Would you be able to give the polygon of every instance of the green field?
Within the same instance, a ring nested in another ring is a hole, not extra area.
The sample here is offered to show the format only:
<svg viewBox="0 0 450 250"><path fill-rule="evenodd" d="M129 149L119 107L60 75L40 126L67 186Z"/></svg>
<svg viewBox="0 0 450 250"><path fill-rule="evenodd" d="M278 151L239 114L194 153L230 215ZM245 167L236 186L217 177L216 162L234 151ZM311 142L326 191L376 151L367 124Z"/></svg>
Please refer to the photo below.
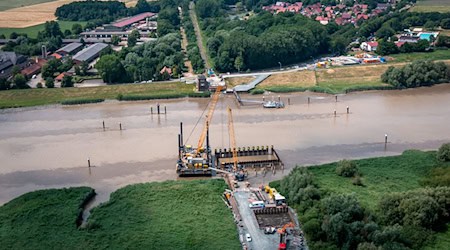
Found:
<svg viewBox="0 0 450 250"><path fill-rule="evenodd" d="M241 249L236 228L231 212L225 205L220 197L227 184L222 180L171 181L131 185L118 190L112 194L110 200L94 209L84 229L77 229L75 221L81 199L89 192L90 188L78 188L38 191L26 194L0 207L0 241L3 249L182 249Z"/></svg>
<svg viewBox="0 0 450 250"><path fill-rule="evenodd" d="M45 88L41 89L30 89L14 90L0 91L0 108L20 107L24 107L51 104L55 104L68 99L77 99L81 98L98 99L116 99L119 94L126 95L144 95L149 96L153 95L158 96L176 94L183 94L187 95L193 93L193 86L182 83L167 82L163 83L137 84L126 84L84 88L57 88L49 89Z"/></svg>
<svg viewBox="0 0 450 250"><path fill-rule="evenodd" d="M30 5L38 4L42 3L56 1L54 0L12 0L0 0L0 11L2 11L14 8L27 6Z"/></svg>
<svg viewBox="0 0 450 250"><path fill-rule="evenodd" d="M411 11L418 12L442 12L440 13L450 12L450 6L448 1L446 0L421 0L417 1L415 6L411 9Z"/></svg>
<svg viewBox="0 0 450 250"><path fill-rule="evenodd" d="M436 50L432 52L423 52L405 53L392 55L390 56L394 58L393 63L402 62L411 62L415 60L450 60L450 49L445 49L447 50Z"/></svg>
<svg viewBox="0 0 450 250"><path fill-rule="evenodd" d="M401 156L383 157L357 160L358 167L363 174L362 179L365 186L364 187L353 185L351 179L338 176L335 172L337 162L308 168L314 175L319 186L325 191L340 193L355 193L362 204L369 208L375 208L380 198L386 194L393 192L403 192L421 187L420 182L423 178L433 167L437 165L436 157L434 152L424 152L423 151L405 151Z"/></svg>
<svg viewBox="0 0 450 250"><path fill-rule="evenodd" d="M9 39L10 34L14 32L19 33L24 33L28 35L28 37L35 38L37 37L39 31L43 31L44 29L44 25L46 24L41 24L37 25L25 28L0 28L0 34L6 35L4 36ZM71 30L73 24L78 23L84 26L87 22L83 22L63 21L58 21L61 31L64 32L67 28L67 30Z"/></svg>

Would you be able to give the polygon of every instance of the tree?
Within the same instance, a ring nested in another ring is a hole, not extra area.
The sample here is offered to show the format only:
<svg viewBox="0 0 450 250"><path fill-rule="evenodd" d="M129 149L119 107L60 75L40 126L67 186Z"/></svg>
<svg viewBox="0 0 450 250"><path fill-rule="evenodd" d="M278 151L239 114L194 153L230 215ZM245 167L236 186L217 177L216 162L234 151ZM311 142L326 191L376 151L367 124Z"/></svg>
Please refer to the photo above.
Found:
<svg viewBox="0 0 450 250"><path fill-rule="evenodd" d="M26 83L27 83L27 79L21 74L18 74L14 76L13 80L13 84L14 88L22 89L26 88L30 88L29 87Z"/></svg>
<svg viewBox="0 0 450 250"><path fill-rule="evenodd" d="M49 77L45 79L45 86L48 88L54 88L55 84L54 86L54 79L55 78Z"/></svg>
<svg viewBox="0 0 450 250"><path fill-rule="evenodd" d="M73 33L73 34L77 35L83 32L83 29L81 24L77 23L73 24L71 29Z"/></svg>
<svg viewBox="0 0 450 250"><path fill-rule="evenodd" d="M378 54L384 56L384 55L395 54L399 52L399 50L395 43L386 41L385 40L381 40L378 45L376 52Z"/></svg>
<svg viewBox="0 0 450 250"><path fill-rule="evenodd" d="M71 31L66 29L64 32L64 36L67 37L71 36L72 34L72 32Z"/></svg>
<svg viewBox="0 0 450 250"><path fill-rule="evenodd" d="M81 69L81 75L84 76L88 74L89 66L89 64L85 61L84 60L81 64L80 71Z"/></svg>
<svg viewBox="0 0 450 250"><path fill-rule="evenodd" d="M345 39L343 37L339 36L335 38L334 38L331 43L331 49L333 53L338 54L340 55L345 53L346 51L347 44Z"/></svg>
<svg viewBox="0 0 450 250"><path fill-rule="evenodd" d="M74 66L75 75L80 76L81 76L81 70L79 66L77 65Z"/></svg>
<svg viewBox="0 0 450 250"><path fill-rule="evenodd" d="M133 30L128 37L128 41L127 43L128 47L134 47L136 45L137 41L140 37L140 34L138 30Z"/></svg>
<svg viewBox="0 0 450 250"><path fill-rule="evenodd" d="M435 30L436 28L439 24L436 22L430 20L428 21L424 24L424 28L428 30Z"/></svg>
<svg viewBox="0 0 450 250"><path fill-rule="evenodd" d="M445 162L450 161L450 143L446 143L446 144L441 145L437 153L437 159L442 162Z"/></svg>
<svg viewBox="0 0 450 250"><path fill-rule="evenodd" d="M135 14L137 14L145 12L149 12L151 8L149 4L146 0L138 0L134 9Z"/></svg>
<svg viewBox="0 0 450 250"><path fill-rule="evenodd" d="M17 65L16 65L12 67L12 69L11 73L13 77L17 75L18 74L20 74L21 70L19 66Z"/></svg>
<svg viewBox="0 0 450 250"><path fill-rule="evenodd" d="M63 37L63 33L62 33L59 25L58 22L54 21L47 21L44 26L44 31L40 34L44 37L42 38L59 37Z"/></svg>
<svg viewBox="0 0 450 250"><path fill-rule="evenodd" d="M345 177L352 177L360 173L356 163L354 161L346 160L342 160L337 163L336 172L337 175Z"/></svg>
<svg viewBox="0 0 450 250"><path fill-rule="evenodd" d="M7 79L3 78L0 78L0 90L6 90L10 88L10 83Z"/></svg>
<svg viewBox="0 0 450 250"><path fill-rule="evenodd" d="M41 82L39 82L36 84L36 88L43 88L43 86Z"/></svg>
<svg viewBox="0 0 450 250"><path fill-rule="evenodd" d="M125 80L124 77L126 74L125 70L120 60L116 55L112 54L108 55L105 55L101 57L95 66L98 70L104 82L109 83L107 84L116 83Z"/></svg>
<svg viewBox="0 0 450 250"><path fill-rule="evenodd" d="M239 73L242 68L243 68L244 64L244 61L242 57L242 52L241 55L237 57L236 58L234 63L234 67L238 70Z"/></svg>
<svg viewBox="0 0 450 250"><path fill-rule="evenodd" d="M73 79L71 75L64 75L64 76L61 82L61 87L73 87Z"/></svg>
<svg viewBox="0 0 450 250"><path fill-rule="evenodd" d="M384 25L376 32L376 36L379 38L387 39L395 34L395 32L390 26Z"/></svg>
<svg viewBox="0 0 450 250"><path fill-rule="evenodd" d="M111 38L111 43L115 46L117 46L119 44L121 40L119 36L115 35L114 34Z"/></svg>
<svg viewBox="0 0 450 250"><path fill-rule="evenodd" d="M57 73L61 65L62 64L60 60L56 59L50 59L42 68L42 76L43 78L52 77Z"/></svg>
<svg viewBox="0 0 450 250"><path fill-rule="evenodd" d="M450 18L444 18L446 19L442 19L440 23L441 28L446 29L450 29Z"/></svg>

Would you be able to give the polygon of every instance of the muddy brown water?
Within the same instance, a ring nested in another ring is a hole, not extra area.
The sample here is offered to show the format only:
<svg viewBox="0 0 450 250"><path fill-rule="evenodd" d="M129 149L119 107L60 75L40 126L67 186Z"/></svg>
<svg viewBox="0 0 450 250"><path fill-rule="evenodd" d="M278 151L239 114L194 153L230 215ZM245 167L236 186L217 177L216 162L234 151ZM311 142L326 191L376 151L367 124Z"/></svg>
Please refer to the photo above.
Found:
<svg viewBox="0 0 450 250"><path fill-rule="evenodd" d="M152 181L176 180L175 165L177 154L177 138L180 120L184 123L184 138L188 140L188 144L196 145L202 126L201 122L194 128L206 107L209 99L179 99L169 100L134 102L111 102L78 106L51 106L0 111L0 205L24 193L38 189L74 186L91 186L97 190L96 203L108 200L110 192L129 184ZM345 158L361 158L399 154L406 149L437 149L442 143L450 141L450 83L428 88L397 91L377 91L339 95L336 103L334 96L311 93L284 94L280 96L286 103L288 97L291 104L284 109L264 109L259 105L239 106L232 95L223 95L218 103L211 126L211 143L214 148L229 147L226 107L230 106L233 110L236 139L238 146L257 146L274 145L287 168L259 179L252 177L255 183L278 179L297 164L305 165L329 162ZM150 107L158 103L167 107L167 115L150 115ZM262 100L262 96L242 95L244 99ZM265 96L265 100L278 99L277 94ZM385 148L384 134L388 134L388 144ZM87 168L87 158L91 160L91 168ZM106 130L101 129L103 119L106 125ZM351 114L345 114L348 105ZM306 104L309 96L312 103ZM121 122L123 130L118 129Z"/></svg>

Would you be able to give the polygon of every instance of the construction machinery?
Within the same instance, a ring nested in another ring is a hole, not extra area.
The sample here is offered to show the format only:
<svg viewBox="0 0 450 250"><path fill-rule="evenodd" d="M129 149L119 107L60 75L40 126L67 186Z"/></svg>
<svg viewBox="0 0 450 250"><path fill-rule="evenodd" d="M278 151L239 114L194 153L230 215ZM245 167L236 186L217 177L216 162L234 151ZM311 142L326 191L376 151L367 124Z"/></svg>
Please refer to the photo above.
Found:
<svg viewBox="0 0 450 250"><path fill-rule="evenodd" d="M218 86L209 104L209 108L205 118L204 125L199 139L197 145L195 148L190 145L184 145L183 136L183 127L181 122L180 125L180 133L178 136L178 149L179 153L178 158L179 158L176 165L176 171L179 176L211 175L212 175L213 170L209 167L213 167L213 163L209 141L209 126L211 122L217 102L218 102L221 91L223 87L222 86ZM206 138L206 147L207 148L203 147Z"/></svg>
<svg viewBox="0 0 450 250"><path fill-rule="evenodd" d="M238 156L236 144L236 140L234 130L234 126L232 114L232 111L230 107L228 107L228 125L230 141L232 154L233 162L233 167L232 165L234 175L238 181L244 181L246 177L248 174L242 166L238 165Z"/></svg>
<svg viewBox="0 0 450 250"><path fill-rule="evenodd" d="M278 229L278 233L280 234L279 250L283 250L287 249L287 228L292 228L292 229L296 226L291 222L289 223L284 225L282 228Z"/></svg>
<svg viewBox="0 0 450 250"><path fill-rule="evenodd" d="M268 193L269 199L273 201L276 205L277 206L281 206L286 204L286 198L279 193L278 192L275 188L271 188L270 186L266 185L265 188L265 192Z"/></svg>

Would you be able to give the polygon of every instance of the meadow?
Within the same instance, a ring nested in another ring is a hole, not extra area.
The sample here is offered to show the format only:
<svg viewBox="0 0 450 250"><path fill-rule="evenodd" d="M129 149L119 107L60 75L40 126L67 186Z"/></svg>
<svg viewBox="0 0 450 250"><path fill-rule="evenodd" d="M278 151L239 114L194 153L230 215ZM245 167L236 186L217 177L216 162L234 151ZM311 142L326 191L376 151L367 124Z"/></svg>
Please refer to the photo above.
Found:
<svg viewBox="0 0 450 250"><path fill-rule="evenodd" d="M221 199L222 193L226 187L225 181L218 179L209 180L171 181L131 185L120 189L112 193L109 201L93 209L87 223L77 229L75 221L81 200L91 189L85 188L56 189L39 191L26 194L11 201L0 208L0 239L3 248L12 249L159 249L241 249L236 228L232 214Z"/></svg>

